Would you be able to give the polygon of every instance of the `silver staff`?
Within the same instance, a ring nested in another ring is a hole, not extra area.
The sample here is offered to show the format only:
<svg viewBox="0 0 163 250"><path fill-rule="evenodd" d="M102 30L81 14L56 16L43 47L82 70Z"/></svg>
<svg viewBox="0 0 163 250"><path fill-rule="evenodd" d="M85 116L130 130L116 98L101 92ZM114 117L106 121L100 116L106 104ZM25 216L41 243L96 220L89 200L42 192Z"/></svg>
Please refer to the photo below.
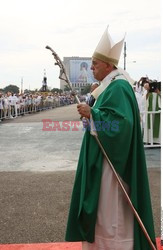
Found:
<svg viewBox="0 0 163 250"><path fill-rule="evenodd" d="M73 92L71 83L66 73L65 67L64 66L60 58L57 54L50 46L46 46L45 48L51 50L53 57L54 55L55 61L56 59L55 65L58 65L60 69L60 72L59 79L64 80L68 85L69 87ZM76 94L74 95L76 100L79 105L80 101L77 95Z"/></svg>
<svg viewBox="0 0 163 250"><path fill-rule="evenodd" d="M147 239L153 250L157 250L152 241L141 219L133 205L131 200L123 185L115 169L112 164L103 147L97 135L94 135L95 138L103 154L106 158L106 159L112 170L123 192L138 222ZM47 49L51 50L52 54L54 57L56 61L55 65L58 65L60 68L60 72L59 79L61 79L65 81L73 92L71 83L66 73L65 67L62 62L58 55L57 54L50 46L46 46L46 50ZM80 104L80 101L77 95L76 94L74 95L78 104Z"/></svg>

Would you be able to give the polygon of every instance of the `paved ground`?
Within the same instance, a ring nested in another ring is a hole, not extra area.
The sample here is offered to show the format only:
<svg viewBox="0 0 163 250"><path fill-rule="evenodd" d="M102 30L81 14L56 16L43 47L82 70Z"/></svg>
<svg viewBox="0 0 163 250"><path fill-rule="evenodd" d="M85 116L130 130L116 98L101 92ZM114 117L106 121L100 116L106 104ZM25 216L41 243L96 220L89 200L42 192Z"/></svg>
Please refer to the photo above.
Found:
<svg viewBox="0 0 163 250"><path fill-rule="evenodd" d="M0 172L0 243L23 243L46 242L53 242L64 241L65 228L71 193L74 179L75 171L83 133L81 124L69 122L69 131L60 131L63 127L62 120L75 121L79 121L79 117L76 111L75 105L59 108L30 115L7 121L0 124L0 141L1 145L0 158L1 159ZM160 236L160 149L145 149L147 161L153 208L156 233L156 236ZM54 127L54 123L43 125L42 119L48 119L60 122L55 124L56 131L42 131L43 127L45 128ZM77 127L77 131L73 131Z"/></svg>

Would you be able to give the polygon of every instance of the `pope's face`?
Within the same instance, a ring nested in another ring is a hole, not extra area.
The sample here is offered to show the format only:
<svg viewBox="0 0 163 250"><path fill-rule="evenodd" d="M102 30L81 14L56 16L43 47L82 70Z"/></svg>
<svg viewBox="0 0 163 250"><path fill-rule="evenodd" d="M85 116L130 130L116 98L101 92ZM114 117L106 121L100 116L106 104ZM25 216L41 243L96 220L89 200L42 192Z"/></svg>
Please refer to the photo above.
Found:
<svg viewBox="0 0 163 250"><path fill-rule="evenodd" d="M94 58L92 60L91 70L93 71L94 78L99 81L101 81L111 72L111 68L110 65L98 59Z"/></svg>

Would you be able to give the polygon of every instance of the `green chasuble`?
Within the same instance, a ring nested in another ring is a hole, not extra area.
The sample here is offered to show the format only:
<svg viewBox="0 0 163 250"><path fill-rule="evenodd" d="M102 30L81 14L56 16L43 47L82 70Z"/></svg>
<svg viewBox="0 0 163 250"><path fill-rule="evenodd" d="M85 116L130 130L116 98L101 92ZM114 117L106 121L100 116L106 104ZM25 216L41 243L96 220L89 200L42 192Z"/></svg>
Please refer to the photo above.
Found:
<svg viewBox="0 0 163 250"><path fill-rule="evenodd" d="M92 107L91 112L98 136L108 156L117 172L128 185L130 189L130 198L146 228L148 233L155 245L155 237L151 204L145 157L140 125L140 116L136 99L132 88L128 82L124 80L114 80L109 85L99 96L94 106ZM96 218L97 214L99 195L101 182L103 159L103 155L95 139L90 133L89 127L85 132L81 148L71 202L66 233L66 241L87 241L91 243L94 242ZM134 219L134 250L150 250L151 248L145 236L136 219Z"/></svg>

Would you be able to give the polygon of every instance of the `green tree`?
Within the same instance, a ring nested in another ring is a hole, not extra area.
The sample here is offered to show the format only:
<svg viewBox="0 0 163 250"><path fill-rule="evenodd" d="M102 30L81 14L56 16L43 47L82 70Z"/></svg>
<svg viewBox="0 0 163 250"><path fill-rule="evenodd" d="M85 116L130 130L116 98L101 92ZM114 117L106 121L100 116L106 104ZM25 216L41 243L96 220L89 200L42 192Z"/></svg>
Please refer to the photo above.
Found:
<svg viewBox="0 0 163 250"><path fill-rule="evenodd" d="M30 92L30 90L26 89L24 90L24 94L29 94Z"/></svg>
<svg viewBox="0 0 163 250"><path fill-rule="evenodd" d="M61 93L64 91L58 88L54 88L50 90L52 91L50 92L54 92Z"/></svg>
<svg viewBox="0 0 163 250"><path fill-rule="evenodd" d="M6 94L8 92L19 93L19 87L18 87L15 85L9 85L7 86L3 89Z"/></svg>

